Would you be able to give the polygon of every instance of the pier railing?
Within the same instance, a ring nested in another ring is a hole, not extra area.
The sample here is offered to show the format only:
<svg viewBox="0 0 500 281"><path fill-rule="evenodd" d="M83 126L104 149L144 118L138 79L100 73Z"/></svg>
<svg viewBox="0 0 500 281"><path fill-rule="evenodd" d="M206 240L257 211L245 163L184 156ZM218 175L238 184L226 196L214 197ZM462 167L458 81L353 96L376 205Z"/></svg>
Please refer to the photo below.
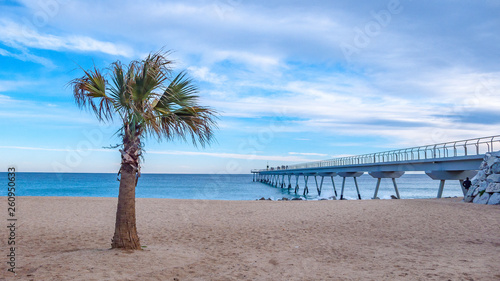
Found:
<svg viewBox="0 0 500 281"><path fill-rule="evenodd" d="M492 152L496 149L500 149L500 135L495 136L456 141L422 146L396 150L352 156L331 159L304 163L286 166L282 166L275 168L269 168L269 170L284 169L298 169L324 167L345 166L350 165L383 163L403 161L420 160L466 156L483 154L487 152ZM261 170L252 170L252 172L265 171L268 169Z"/></svg>

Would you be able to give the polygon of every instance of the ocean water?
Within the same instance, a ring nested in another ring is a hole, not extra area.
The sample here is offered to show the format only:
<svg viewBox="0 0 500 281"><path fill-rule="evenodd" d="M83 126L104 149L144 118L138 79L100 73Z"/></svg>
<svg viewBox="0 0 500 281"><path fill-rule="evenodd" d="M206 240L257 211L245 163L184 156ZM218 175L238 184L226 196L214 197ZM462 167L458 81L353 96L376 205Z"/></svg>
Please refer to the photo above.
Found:
<svg viewBox="0 0 500 281"><path fill-rule="evenodd" d="M255 200L262 197L274 199L300 197L309 200L316 200L330 197L334 195L333 186L330 178L325 177L321 197L317 193L314 177L310 177L308 182L309 194L303 196L304 181L302 176L299 181L300 189L297 195L291 190L272 187L263 183L252 181L253 177L251 174L233 175L198 174L141 174L136 191L136 197L141 198L205 199L214 200ZM54 173L16 173L16 196L60 196L83 197L117 197L119 185L116 174L99 174L77 173L58 174ZM431 179L426 174L406 174L397 180L398 188L402 199L429 198L436 198L439 182ZM366 174L358 178L358 183L362 199L372 199L377 180ZM378 197L382 199L388 199L395 194L391 179L382 179ZM460 186L458 181L447 181L443 193L443 197L463 196ZM347 177L343 198L352 199L358 199L353 179ZM0 185L4 187L0 194L7 195L7 173L0 173ZM338 176L334 178L339 199L342 185L342 178ZM292 186L295 186L295 178L292 177ZM318 184L322 178L318 177Z"/></svg>

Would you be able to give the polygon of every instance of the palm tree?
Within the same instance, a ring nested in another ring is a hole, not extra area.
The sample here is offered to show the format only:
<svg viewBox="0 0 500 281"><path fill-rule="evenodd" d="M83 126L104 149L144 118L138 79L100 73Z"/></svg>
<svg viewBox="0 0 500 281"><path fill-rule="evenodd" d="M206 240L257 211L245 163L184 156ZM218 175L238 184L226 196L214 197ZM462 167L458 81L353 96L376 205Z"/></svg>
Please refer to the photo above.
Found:
<svg viewBox="0 0 500 281"><path fill-rule="evenodd" d="M106 80L106 74L96 68L84 71L83 77L75 79L70 82L76 103L81 108L86 108L94 112L99 121L106 122L118 117L123 124L119 130L119 134L122 140L121 147L121 167L118 173L120 181L115 230L112 242L112 248L141 249L139 238L137 234L135 208L135 190L140 173L140 166L143 150L143 139L147 137L155 137L159 140L165 139L170 140L177 138L185 141L191 139L194 145L204 146L213 140L213 129L217 127L215 121L217 112L209 108L198 105L198 89L193 85L193 81L183 71L173 78L171 66L173 62L167 59L168 52L151 53L146 59L133 61L126 67L120 61L113 62L108 70L110 81Z"/></svg>

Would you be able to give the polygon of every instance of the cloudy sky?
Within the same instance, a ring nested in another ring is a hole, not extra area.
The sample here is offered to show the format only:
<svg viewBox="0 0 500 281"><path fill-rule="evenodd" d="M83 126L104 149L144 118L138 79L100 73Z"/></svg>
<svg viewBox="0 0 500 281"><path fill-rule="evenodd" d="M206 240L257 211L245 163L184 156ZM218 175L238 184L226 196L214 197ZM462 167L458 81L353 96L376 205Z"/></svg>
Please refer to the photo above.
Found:
<svg viewBox="0 0 500 281"><path fill-rule="evenodd" d="M147 139L143 173L246 173L253 168L324 159L500 134L500 1L435 1L387 0L377 1L328 1L320 0L298 1L195 0L187 1L134 1L60 0L20 1L0 0L0 116L2 120L0 144L0 162L6 171L7 165L14 165L21 171L64 172L117 172L120 161L119 151L104 148L120 141L114 134L120 124L100 124L90 113L77 109L67 83L82 74L81 68L105 68L118 59L124 63L143 58L150 52L162 49L169 50L178 70L187 69L201 90L201 102L219 111L220 117L216 143L204 149L180 142L159 142Z"/></svg>

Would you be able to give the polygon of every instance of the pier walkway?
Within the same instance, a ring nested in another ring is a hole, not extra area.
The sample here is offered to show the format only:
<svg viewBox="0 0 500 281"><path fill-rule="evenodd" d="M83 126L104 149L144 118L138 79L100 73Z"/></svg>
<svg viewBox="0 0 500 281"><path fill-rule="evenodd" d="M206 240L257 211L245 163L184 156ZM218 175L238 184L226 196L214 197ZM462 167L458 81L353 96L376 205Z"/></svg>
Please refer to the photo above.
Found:
<svg viewBox="0 0 500 281"><path fill-rule="evenodd" d="M473 178L479 169L485 153L500 150L500 135L408 148L368 154L353 156L310 162L293 165L285 165L263 169L252 170L254 180L276 187L292 189L292 178L295 177L294 192L299 193L299 177L303 176L305 184L303 191L304 196L309 193L308 181L310 177L314 178L318 195L321 193L325 177L330 177L335 195L338 197L334 179L337 175L343 178L340 199L343 199L346 178L353 178L359 199L361 199L357 178L367 172L371 177L378 178L373 197L376 199L382 178L391 179L398 199L400 198L399 192L396 180L408 171L422 171L435 180L440 180L437 198L441 198L446 180L458 180L465 196L466 191L461 183L467 178ZM318 184L318 177L322 178Z"/></svg>

